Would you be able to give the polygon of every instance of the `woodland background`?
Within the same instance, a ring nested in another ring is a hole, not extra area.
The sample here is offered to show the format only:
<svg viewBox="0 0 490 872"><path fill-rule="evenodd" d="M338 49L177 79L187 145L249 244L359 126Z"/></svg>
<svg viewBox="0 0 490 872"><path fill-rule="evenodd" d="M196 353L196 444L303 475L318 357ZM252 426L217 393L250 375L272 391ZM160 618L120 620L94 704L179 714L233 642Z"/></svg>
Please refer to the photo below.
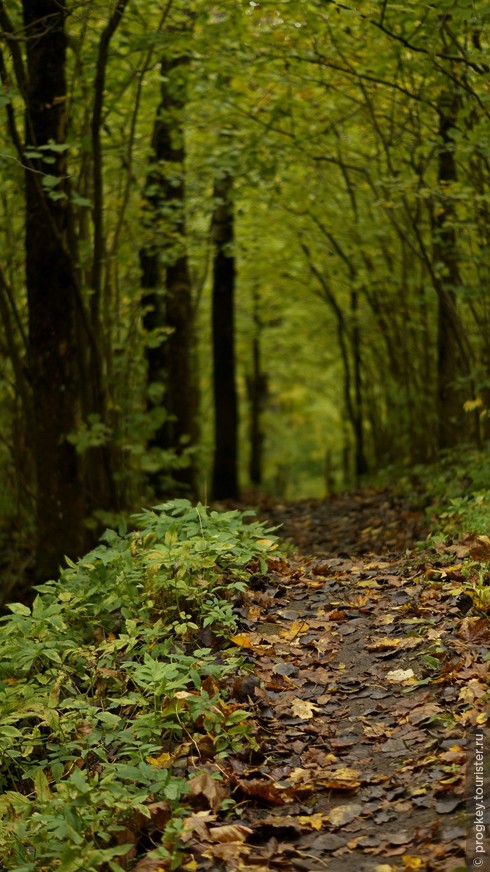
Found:
<svg viewBox="0 0 490 872"><path fill-rule="evenodd" d="M63 557L81 555L102 527L133 509L170 496L236 499L242 486L283 498L320 494L354 485L369 473L431 462L462 445L484 448L490 434L490 200L489 73L488 4L471 0L342 3L314 0L192 2L11 0L1 2L0 289L0 510L4 542L35 537L37 578L55 577Z"/></svg>

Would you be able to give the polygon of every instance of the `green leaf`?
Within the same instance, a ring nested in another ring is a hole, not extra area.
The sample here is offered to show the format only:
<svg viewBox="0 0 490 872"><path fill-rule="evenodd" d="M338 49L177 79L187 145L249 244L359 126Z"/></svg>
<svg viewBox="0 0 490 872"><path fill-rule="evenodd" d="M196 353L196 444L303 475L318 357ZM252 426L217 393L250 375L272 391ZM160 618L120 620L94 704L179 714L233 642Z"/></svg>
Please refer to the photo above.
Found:
<svg viewBox="0 0 490 872"><path fill-rule="evenodd" d="M27 616L31 617L31 611L28 607L21 603L9 603L7 607L13 614Z"/></svg>

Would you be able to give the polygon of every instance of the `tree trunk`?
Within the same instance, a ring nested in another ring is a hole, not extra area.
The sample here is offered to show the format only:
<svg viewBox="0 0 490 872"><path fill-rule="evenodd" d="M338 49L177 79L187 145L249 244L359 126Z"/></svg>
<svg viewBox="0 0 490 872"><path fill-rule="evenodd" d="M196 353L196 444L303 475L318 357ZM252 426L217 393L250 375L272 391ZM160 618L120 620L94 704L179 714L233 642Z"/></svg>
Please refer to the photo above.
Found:
<svg viewBox="0 0 490 872"><path fill-rule="evenodd" d="M235 264L232 248L234 238L234 217L232 197L233 179L227 175L215 183L214 196L216 203L212 223L212 234L214 245L212 319L213 351L213 372L215 439L212 493L213 499L239 498L238 476L238 407L235 378L234 321Z"/></svg>
<svg viewBox="0 0 490 872"><path fill-rule="evenodd" d="M71 216L65 152L47 149L40 158L32 158L25 174L26 190L26 271L29 324L29 351L36 436L37 508L37 578L55 577L65 554L73 558L82 554L84 546L84 510L79 458L68 437L79 425L79 383L76 342L76 312L77 290L75 269L68 242ZM64 144L66 123L65 30L66 3L57 0L23 0L28 76L26 126L26 143L31 150L51 143Z"/></svg>
<svg viewBox="0 0 490 872"><path fill-rule="evenodd" d="M258 288L254 287L253 292L253 322L254 332L252 342L252 372L248 380L248 390L250 409L250 451L249 474L250 480L253 485L258 486L262 483L263 452L264 435L261 424L261 416L267 394L267 376L262 372L261 357L261 342L262 322L260 317Z"/></svg>
<svg viewBox="0 0 490 872"><path fill-rule="evenodd" d="M354 404L353 423L355 450L355 472L356 484L359 484L361 478L369 470L365 454L364 439L364 427L362 381L362 363L361 334L359 325L358 298L357 291L351 290L351 316L352 320L351 339L353 362L354 392Z"/></svg>
<svg viewBox="0 0 490 872"><path fill-rule="evenodd" d="M188 447L195 448L198 438L198 401L199 393L196 366L195 319L191 281L186 250L185 191L184 171L185 153L183 118L186 103L187 55L162 61L161 99L153 134L153 167L147 178L147 213L144 220L154 240L139 253L142 272L142 285L145 290L144 304L147 309L143 324L149 332L161 329L163 333L157 345L147 348L148 385L159 383L163 388L149 399L149 408L165 405L164 419L150 443L158 447L175 451L177 457L182 459ZM191 493L195 494L195 456L190 453L185 464L173 471L173 477Z"/></svg>
<svg viewBox="0 0 490 872"><path fill-rule="evenodd" d="M438 298L437 381L439 449L448 449L464 441L465 424L463 406L465 394L457 384L457 377L469 373L469 361L465 352L466 338L457 310L457 290L461 285L461 280L455 224L455 208L450 189L451 184L457 181L457 170L454 151L455 146L450 134L457 122L457 96L444 94L439 101L439 130L440 147L438 159L439 200L432 215L433 255L434 273Z"/></svg>

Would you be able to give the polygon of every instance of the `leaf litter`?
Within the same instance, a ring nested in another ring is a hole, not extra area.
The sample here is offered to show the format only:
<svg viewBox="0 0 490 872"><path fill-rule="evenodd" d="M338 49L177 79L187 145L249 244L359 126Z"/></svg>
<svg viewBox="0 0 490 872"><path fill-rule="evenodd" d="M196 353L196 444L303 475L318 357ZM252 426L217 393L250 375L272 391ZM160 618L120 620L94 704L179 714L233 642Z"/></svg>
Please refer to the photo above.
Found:
<svg viewBox="0 0 490 872"><path fill-rule="evenodd" d="M470 575L476 560L490 558L490 541L470 540L419 550L414 547L422 529L421 515L382 494L370 492L327 502L322 511L335 513L334 533L317 524L319 503L267 507L267 520L284 521L285 533L310 555L270 560L267 573L259 574L237 607L241 630L231 640L246 658L250 673L235 680L229 693L251 712L258 751L220 761L220 785L211 776L217 764L209 762L210 780L194 781L193 792L203 807L185 822L184 840L193 857L189 869L223 872L230 870L292 870L344 872L345 867L373 872L412 870L450 872L464 866L466 731L487 721L490 628L486 616L472 599L468 610L460 608L461 582ZM226 815L218 811L224 793L237 803ZM388 507L387 525L382 521Z"/></svg>

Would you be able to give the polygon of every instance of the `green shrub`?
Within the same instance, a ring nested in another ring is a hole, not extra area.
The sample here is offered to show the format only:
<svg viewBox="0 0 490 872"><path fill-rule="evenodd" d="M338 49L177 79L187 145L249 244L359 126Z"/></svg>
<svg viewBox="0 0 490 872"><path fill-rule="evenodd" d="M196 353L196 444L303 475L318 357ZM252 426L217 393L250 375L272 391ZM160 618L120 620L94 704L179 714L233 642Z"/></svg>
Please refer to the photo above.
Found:
<svg viewBox="0 0 490 872"><path fill-rule="evenodd" d="M244 589L251 574L266 567L266 557L276 546L276 538L258 522L245 523L242 512L217 513L178 499L135 516L136 530L129 534L106 531L100 545L76 563L70 563L58 579L38 587L32 609L15 602L0 626L0 853L4 868L19 872L119 870L131 844L119 844L138 816L150 820L150 803L160 801L167 803L170 815L158 852L170 869L179 869L180 857L176 839L189 787L185 776L173 773L171 760L189 745L198 759L201 746L217 758L253 742L246 724L248 713L226 703L226 682L242 665L233 650L226 649L226 639L236 628L231 600ZM222 641L219 657L200 639L206 630Z"/></svg>

